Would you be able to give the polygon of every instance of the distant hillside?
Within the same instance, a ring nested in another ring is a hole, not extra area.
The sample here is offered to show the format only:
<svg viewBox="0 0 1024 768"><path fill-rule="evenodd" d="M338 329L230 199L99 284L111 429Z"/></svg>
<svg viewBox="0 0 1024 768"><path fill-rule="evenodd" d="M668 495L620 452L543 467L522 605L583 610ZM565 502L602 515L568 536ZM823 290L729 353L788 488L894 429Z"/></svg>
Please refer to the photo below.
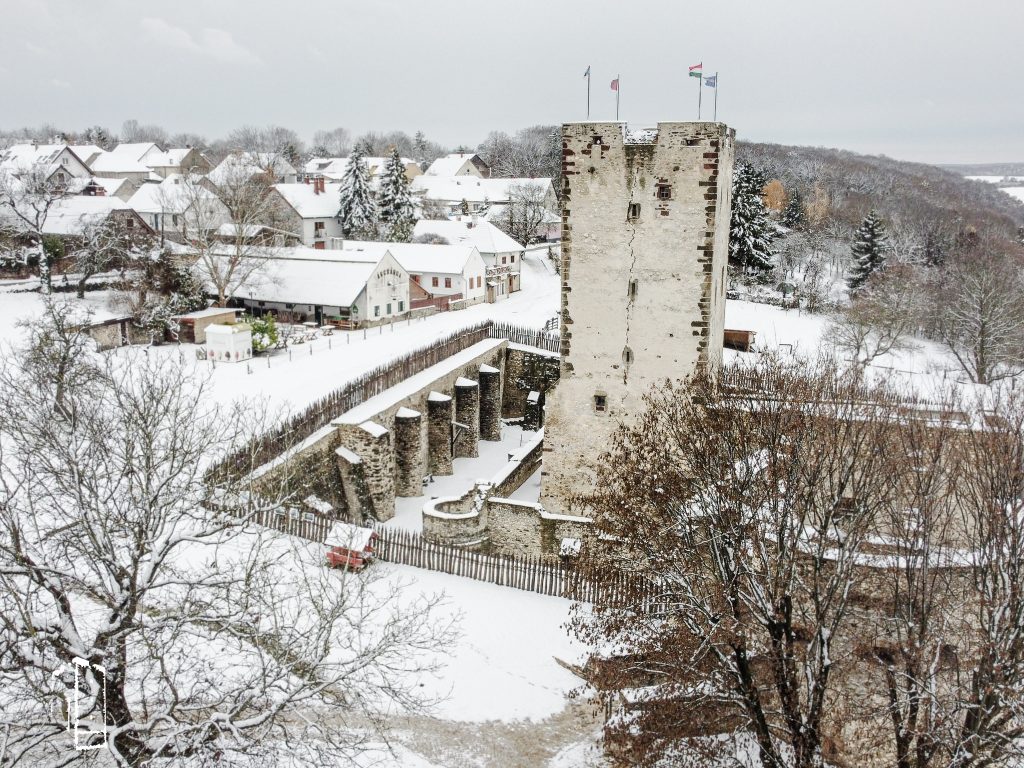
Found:
<svg viewBox="0 0 1024 768"><path fill-rule="evenodd" d="M779 178L790 195L795 188L806 201L817 199L827 206L827 218L849 227L857 226L869 210L875 209L892 225L924 235L939 227L956 231L968 228L992 230L1016 240L1018 227L1024 226L1024 205L990 184L965 179L963 171L953 171L930 165L893 160L887 157L862 155L842 150L741 142L738 146L738 160L747 161L762 169L768 179ZM969 166L980 169L991 166Z"/></svg>
<svg viewBox="0 0 1024 768"><path fill-rule="evenodd" d="M940 165L941 168L963 175L981 176L984 175L996 176L1011 175L1024 175L1024 162L1012 163L976 164L952 164Z"/></svg>

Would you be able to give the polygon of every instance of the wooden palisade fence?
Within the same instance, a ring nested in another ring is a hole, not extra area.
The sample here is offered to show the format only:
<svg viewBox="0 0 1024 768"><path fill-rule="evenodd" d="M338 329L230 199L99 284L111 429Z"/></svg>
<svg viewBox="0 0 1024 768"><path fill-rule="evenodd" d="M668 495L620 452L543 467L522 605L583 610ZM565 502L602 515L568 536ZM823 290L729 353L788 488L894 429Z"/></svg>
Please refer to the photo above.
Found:
<svg viewBox="0 0 1024 768"><path fill-rule="evenodd" d="M270 461L346 412L414 375L488 338L505 339L551 351L558 352L558 337L536 330L486 321L449 335L428 346L411 352L371 371L347 383L228 457L209 471L208 477L215 477L221 472L245 473Z"/></svg>
<svg viewBox="0 0 1024 768"><path fill-rule="evenodd" d="M564 597L581 602L613 602L634 604L646 611L654 610L654 592L650 587L632 576L621 574L611 580L598 578L570 558L555 559L529 555L488 555L449 545L432 542L413 532L377 526L376 556L383 561L425 569L550 596ZM259 511L251 514L250 522L316 543L323 543L335 520L315 512L279 509Z"/></svg>

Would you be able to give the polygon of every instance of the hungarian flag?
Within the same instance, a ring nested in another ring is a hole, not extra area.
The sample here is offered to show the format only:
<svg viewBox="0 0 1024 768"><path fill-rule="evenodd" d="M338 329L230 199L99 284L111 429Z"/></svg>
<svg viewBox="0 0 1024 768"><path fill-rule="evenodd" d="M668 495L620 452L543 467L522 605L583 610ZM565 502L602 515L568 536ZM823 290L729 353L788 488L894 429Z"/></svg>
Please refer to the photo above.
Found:
<svg viewBox="0 0 1024 768"><path fill-rule="evenodd" d="M611 90L614 91L618 91L619 89L619 78L617 78L611 81Z"/></svg>
<svg viewBox="0 0 1024 768"><path fill-rule="evenodd" d="M689 67L689 76L691 77L702 78L702 63L697 64Z"/></svg>

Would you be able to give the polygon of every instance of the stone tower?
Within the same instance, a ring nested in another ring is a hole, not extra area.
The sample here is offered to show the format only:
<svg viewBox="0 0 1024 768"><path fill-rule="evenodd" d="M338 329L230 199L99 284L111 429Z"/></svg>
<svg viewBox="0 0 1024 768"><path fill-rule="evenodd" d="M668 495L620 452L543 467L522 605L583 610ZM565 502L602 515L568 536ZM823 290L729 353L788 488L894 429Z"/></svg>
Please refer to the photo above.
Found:
<svg viewBox="0 0 1024 768"><path fill-rule="evenodd" d="M722 361L725 295L735 132L721 123L665 122L655 129L632 131L619 122L564 124L562 178L563 204L561 342L561 380L548 399L541 503L552 513L570 513L568 498L593 487L590 467L608 446L614 426L641 410L643 395L653 386L684 377L701 367L716 372Z"/></svg>

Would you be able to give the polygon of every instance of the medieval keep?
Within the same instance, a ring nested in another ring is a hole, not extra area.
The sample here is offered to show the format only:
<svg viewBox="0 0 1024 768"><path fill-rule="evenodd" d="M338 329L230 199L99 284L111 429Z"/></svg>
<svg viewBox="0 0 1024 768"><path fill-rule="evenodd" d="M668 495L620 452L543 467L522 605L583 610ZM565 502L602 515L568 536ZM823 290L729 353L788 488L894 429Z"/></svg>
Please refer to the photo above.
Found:
<svg viewBox="0 0 1024 768"><path fill-rule="evenodd" d="M541 504L552 513L570 514L570 497L592 487L592 464L607 447L616 423L641 411L644 393L667 380L678 380L701 368L714 374L721 366L735 131L718 122L663 122L655 129L632 131L619 122L588 122L563 125L562 203L561 377L547 401Z"/></svg>

